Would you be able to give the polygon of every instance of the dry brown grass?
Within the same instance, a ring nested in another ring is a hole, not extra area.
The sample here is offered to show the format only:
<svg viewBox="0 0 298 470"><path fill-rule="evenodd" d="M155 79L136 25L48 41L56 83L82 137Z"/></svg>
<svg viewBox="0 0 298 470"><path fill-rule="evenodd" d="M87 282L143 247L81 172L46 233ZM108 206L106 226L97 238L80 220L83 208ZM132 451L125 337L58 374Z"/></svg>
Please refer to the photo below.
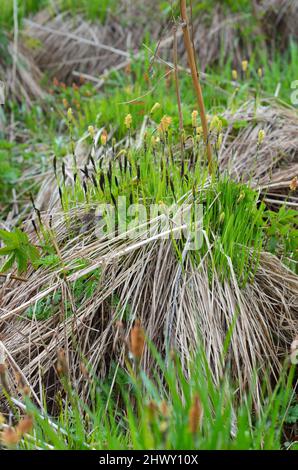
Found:
<svg viewBox="0 0 298 470"><path fill-rule="evenodd" d="M227 169L233 178L237 180L251 181L253 185L266 190L268 197L274 196L283 203L286 196L290 205L297 205L297 198L295 194L290 192L290 182L298 173L298 137L297 133L298 117L295 109L278 105L273 101L264 102L256 110L254 102L246 103L236 111L228 111L224 114L229 124L224 137L224 142L219 155L219 163L222 171ZM258 135L260 130L265 130L265 139L258 149ZM239 130L235 130L234 125L240 121L246 121L247 125Z"/></svg>
<svg viewBox="0 0 298 470"><path fill-rule="evenodd" d="M85 378L78 368L83 356L102 379L107 375L112 360L124 364L125 344L119 330L119 321L123 322L127 342L134 320L139 319L147 334L162 354L173 348L179 351L186 375L188 371L188 360L199 344L203 344L215 381L219 381L223 371L223 351L228 328L235 323L227 358L232 375L239 381L240 393L253 380L256 367L263 377L268 370L276 377L283 361L290 349L290 344L298 329L298 277L284 267L278 259L267 253L262 253L259 266L253 281L244 287L239 286L230 260L231 280L222 281L215 268L210 281L210 266L213 262L213 250L212 246L198 265L194 265L187 253L183 253L184 265L183 271L174 251L173 244L168 240L160 240L156 234L147 240L137 233L134 240L123 240L116 236L111 240L95 238L92 227L88 233L81 233L78 226L77 235L65 242L69 230L66 225L62 214L56 213L53 222L61 255L68 272L78 258L83 258L89 262L89 267L62 276L62 268L51 270L44 268L28 273L28 282L20 284L13 280L6 280L1 291L0 315L1 337L5 348L4 355L7 359L10 385L15 389L16 385L12 371L17 368L38 397L42 384L46 384L48 397L52 397L58 382L55 370L57 353L62 347L69 358L70 373L78 388L87 394ZM76 280L100 268L101 272L98 288L91 298L83 300L71 317L64 318L64 306L66 301L74 305L70 285ZM24 314L27 307L61 289L62 297L59 311L47 320L28 319ZM143 354L143 366L150 374L151 364L148 348ZM72 220L85 214L85 208L76 209L71 216ZM255 394L256 406L260 397L258 387ZM152 221L152 228L157 223Z"/></svg>
<svg viewBox="0 0 298 470"><path fill-rule="evenodd" d="M50 71L52 75L65 82L71 82L81 73L91 78L103 74L108 70L125 67L130 60L130 53L137 54L142 47L144 35L144 31L149 31L152 40L160 41L161 37L164 41L159 44L159 52L162 57L169 59L172 55L172 35L167 20L157 16L158 2L147 3L143 0L139 0L128 7L126 2L119 3L117 17L111 15L104 25L94 24L78 15L74 16L69 13L61 13L56 16L51 15L46 11L41 12L31 21L26 22L26 35L40 42L41 47L35 51L35 61L41 69ZM203 11L193 18L193 39L201 70L205 70L207 66L217 63L220 59L224 60L232 56L235 65L241 63L244 57L250 57L256 46L253 39L264 34L264 38L258 46L269 51L274 51L278 41L278 46L282 51L288 44L291 37L297 37L298 8L295 0L263 0L256 3L254 16L258 18L253 21L250 14L228 12L220 2L209 12ZM178 40L178 55L184 65L188 62L180 34ZM250 40L246 40L248 30L250 30Z"/></svg>
<svg viewBox="0 0 298 470"><path fill-rule="evenodd" d="M18 103L26 103L26 105L30 107L35 100L43 101L45 95L40 85L40 81L42 76L41 72L33 60L32 53L20 42L16 53L13 41L9 40L5 49L5 57L0 55L0 77L5 83L7 87L7 99L12 96ZM15 64L15 72L14 69L14 62Z"/></svg>

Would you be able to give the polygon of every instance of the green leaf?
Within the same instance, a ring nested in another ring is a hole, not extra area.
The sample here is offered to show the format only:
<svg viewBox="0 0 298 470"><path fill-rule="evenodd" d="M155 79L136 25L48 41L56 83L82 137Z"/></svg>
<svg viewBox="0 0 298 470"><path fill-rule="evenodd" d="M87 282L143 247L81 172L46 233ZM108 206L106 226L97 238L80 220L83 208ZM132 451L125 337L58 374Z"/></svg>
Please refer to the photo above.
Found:
<svg viewBox="0 0 298 470"><path fill-rule="evenodd" d="M0 229L0 239L2 239L6 244L13 243L15 240L15 236L14 238L13 232L10 232L6 230Z"/></svg>
<svg viewBox="0 0 298 470"><path fill-rule="evenodd" d="M0 271L4 273L5 272L9 270L13 265L15 261L15 253L13 253L4 264L1 269Z"/></svg>
<svg viewBox="0 0 298 470"><path fill-rule="evenodd" d="M10 254L13 250L14 252L14 247L9 246L5 246L7 247L0 248L0 255L5 255L3 256Z"/></svg>
<svg viewBox="0 0 298 470"><path fill-rule="evenodd" d="M28 260L28 259L25 253L21 250L17 249L15 252L15 255L19 273L25 272L27 270Z"/></svg>

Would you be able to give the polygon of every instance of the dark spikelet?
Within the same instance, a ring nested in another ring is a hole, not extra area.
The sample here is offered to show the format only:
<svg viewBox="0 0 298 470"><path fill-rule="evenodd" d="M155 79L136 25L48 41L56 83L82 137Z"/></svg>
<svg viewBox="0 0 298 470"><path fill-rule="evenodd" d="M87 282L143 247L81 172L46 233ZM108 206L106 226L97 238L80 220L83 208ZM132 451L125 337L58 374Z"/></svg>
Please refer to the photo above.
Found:
<svg viewBox="0 0 298 470"><path fill-rule="evenodd" d="M119 164L119 168L122 175L123 170L122 161L122 160L123 159L119 158L118 162Z"/></svg>
<svg viewBox="0 0 298 470"><path fill-rule="evenodd" d="M185 160L182 160L181 165L181 170L180 174L181 178L183 178L185 171L184 164L185 166L184 161Z"/></svg>
<svg viewBox="0 0 298 470"><path fill-rule="evenodd" d="M115 175L114 179L115 181L116 186L118 189L119 185L119 184L117 176Z"/></svg>
<svg viewBox="0 0 298 470"><path fill-rule="evenodd" d="M82 185L83 183L83 189L86 196L87 194L87 185L85 180L84 179Z"/></svg>
<svg viewBox="0 0 298 470"><path fill-rule="evenodd" d="M63 206L63 196L61 187L60 186L58 188L60 201L61 203L62 208Z"/></svg>
<svg viewBox="0 0 298 470"><path fill-rule="evenodd" d="M31 202L34 210L36 210L36 208L34 200L32 193L29 194L30 200Z"/></svg>
<svg viewBox="0 0 298 470"><path fill-rule="evenodd" d="M176 202L176 198L174 184L172 180L172 178L169 179L170 183L171 190L172 192L175 200Z"/></svg>
<svg viewBox="0 0 298 470"><path fill-rule="evenodd" d="M63 160L62 165L62 169L63 179L64 185L66 181L66 170L65 163Z"/></svg>
<svg viewBox="0 0 298 470"><path fill-rule="evenodd" d="M42 225L42 222L41 213L39 209L35 207L35 211L36 213L40 224Z"/></svg>
<svg viewBox="0 0 298 470"><path fill-rule="evenodd" d="M74 182L75 184L77 180L77 173L75 172L73 176Z"/></svg>
<svg viewBox="0 0 298 470"><path fill-rule="evenodd" d="M98 188L98 184L96 180L95 176L92 172L92 176L91 174L92 181L96 189Z"/></svg>
<svg viewBox="0 0 298 470"><path fill-rule="evenodd" d="M94 171L96 171L96 167L94 159L90 154L90 160L94 169Z"/></svg>
<svg viewBox="0 0 298 470"><path fill-rule="evenodd" d="M112 192L109 194L111 194L111 198L113 203L115 206L116 207L117 207L117 203L115 198Z"/></svg>
<svg viewBox="0 0 298 470"><path fill-rule="evenodd" d="M140 166L138 163L137 168L137 177L139 181L141 176L140 170Z"/></svg>
<svg viewBox="0 0 298 470"><path fill-rule="evenodd" d="M57 177L57 160L56 156L54 156L53 161L53 166L55 177Z"/></svg>
<svg viewBox="0 0 298 470"><path fill-rule="evenodd" d="M31 222L34 230L37 235L38 235L38 230L35 222L34 219L31 219Z"/></svg>
<svg viewBox="0 0 298 470"><path fill-rule="evenodd" d="M112 169L110 165L108 172L107 173L107 174L109 185L111 189L112 183Z"/></svg>
<svg viewBox="0 0 298 470"><path fill-rule="evenodd" d="M100 187L102 191L103 193L105 189L105 179L104 174L105 173L101 172L100 177L100 182L99 180Z"/></svg>

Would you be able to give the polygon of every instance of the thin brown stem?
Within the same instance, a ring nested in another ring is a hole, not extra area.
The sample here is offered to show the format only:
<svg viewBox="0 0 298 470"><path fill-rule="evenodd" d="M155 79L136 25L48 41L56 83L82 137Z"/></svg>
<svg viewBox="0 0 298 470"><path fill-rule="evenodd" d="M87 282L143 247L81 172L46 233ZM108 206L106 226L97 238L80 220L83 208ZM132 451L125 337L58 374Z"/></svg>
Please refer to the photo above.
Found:
<svg viewBox="0 0 298 470"><path fill-rule="evenodd" d="M174 25L173 30L173 57L174 69L175 87L177 100L178 110L179 121L180 139L181 152L182 162L181 161L182 175L184 172L184 145L183 130L184 132L183 119L181 101L181 99L179 87L178 64L177 40L177 29L176 25Z"/></svg>
<svg viewBox="0 0 298 470"><path fill-rule="evenodd" d="M181 17L183 22L182 26L185 46L192 78L197 98L203 131L203 135L205 144L207 149L208 167L210 175L212 172L212 151L210 143L208 137L208 127L204 103L202 91L199 79L199 75L196 63L195 57L195 53L190 34L188 18L187 15L186 0L180 0L180 7Z"/></svg>
<svg viewBox="0 0 298 470"><path fill-rule="evenodd" d="M27 282L28 280L24 278L14 275L10 274L0 273L0 277L11 278L9 279L17 280L23 282Z"/></svg>

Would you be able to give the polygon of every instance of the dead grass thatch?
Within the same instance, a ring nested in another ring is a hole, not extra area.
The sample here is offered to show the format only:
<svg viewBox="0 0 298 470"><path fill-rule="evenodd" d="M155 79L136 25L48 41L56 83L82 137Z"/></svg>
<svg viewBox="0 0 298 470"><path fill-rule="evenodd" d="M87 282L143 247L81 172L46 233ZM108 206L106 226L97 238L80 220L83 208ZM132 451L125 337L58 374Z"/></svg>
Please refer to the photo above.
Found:
<svg viewBox="0 0 298 470"><path fill-rule="evenodd" d="M148 31L152 40L162 40L159 44L159 54L164 58L172 57L172 32L167 18L160 16L156 22L156 12L159 7L158 2L147 3L142 0L138 0L133 5L119 2L117 9L117 16L110 15L104 25L93 23L80 16L65 12L54 16L45 10L37 14L32 21L27 20L25 34L40 43L41 47L36 49L34 56L36 62L41 69L47 70L61 81L70 83L81 73L88 78L104 74L107 70L123 68L130 62L131 54L138 54L143 44L144 32ZM297 36L296 26L298 19L297 2L280 0L265 0L255 3L251 13L229 11L220 1L210 10L201 11L193 17L193 40L200 65L200 70L204 71L206 67L232 56L235 67L244 59L249 57L259 49L268 48L269 54L277 48L282 51L292 38ZM182 38L178 37L178 55L183 64L187 64Z"/></svg>
<svg viewBox="0 0 298 470"><path fill-rule="evenodd" d="M234 112L226 111L225 116L229 124L224 137L224 143L219 154L219 163L222 171L227 168L233 179L250 182L254 185L282 197L283 192L287 197L289 204L297 204L295 195L290 193L290 182L297 175L298 167L298 137L297 133L298 119L296 110L278 105L269 101L256 108L254 102L246 103ZM264 141L258 147L258 137L260 129L265 131ZM238 128L239 122L243 127Z"/></svg>
<svg viewBox="0 0 298 470"><path fill-rule="evenodd" d="M253 281L244 287L239 287L232 263L228 260L231 276L223 282L215 269L210 279L210 266L214 264L212 246L198 265L194 265L187 253L183 252L183 270L170 240L161 240L154 228L150 238L144 238L142 231L136 233L134 239L126 240L118 236L111 239L96 238L92 227L88 232L81 233L79 222L77 234L66 242L69 227L63 214L55 213L53 223L64 266L70 274L62 275L62 268L54 270L44 268L28 273L28 282L20 284L13 280L8 280L3 284L0 307L1 338L5 349L5 356L12 369L18 368L36 394L46 381L48 397L52 396L58 382L55 370L57 352L61 347L66 351L70 364L70 371L78 389L84 391L85 379L79 372L79 364L83 357L87 359L96 373L102 378L107 375L112 361L123 364L125 349L122 335L118 330L121 321L127 337L135 319L141 320L149 337L162 354L174 347L181 356L184 369L187 375L189 358L199 344L203 344L215 381L219 381L223 371L222 355L228 328L235 323L228 355L228 363L234 378L238 381L241 393L253 379L256 367L263 375L269 371L276 377L282 361L287 355L292 340L298 330L298 277L284 267L278 259L267 253L262 253L259 266ZM58 311L47 320L28 319L25 309L58 291L62 292ZM77 309L75 304L70 286L77 280L92 274L100 268L100 281L91 298L84 298ZM72 271L71 267L82 257L89 263L87 267ZM149 373L152 364L148 350L144 353L143 366ZM75 209L69 220L79 220L87 211ZM73 306L73 315L65 317L65 301ZM259 400L260 387L255 392L256 406ZM156 220L151 222L151 228L157 227ZM11 387L15 388L14 380L11 374Z"/></svg>
<svg viewBox="0 0 298 470"><path fill-rule="evenodd" d="M5 41L0 50L0 79L2 79L6 86L6 91L7 97L12 96L18 103L26 103L26 105L30 107L32 105L33 101L40 100L41 104L45 96L44 92L40 86L40 82L42 75L38 67L35 63L29 50L19 41L16 49L14 42L3 35Z"/></svg>

